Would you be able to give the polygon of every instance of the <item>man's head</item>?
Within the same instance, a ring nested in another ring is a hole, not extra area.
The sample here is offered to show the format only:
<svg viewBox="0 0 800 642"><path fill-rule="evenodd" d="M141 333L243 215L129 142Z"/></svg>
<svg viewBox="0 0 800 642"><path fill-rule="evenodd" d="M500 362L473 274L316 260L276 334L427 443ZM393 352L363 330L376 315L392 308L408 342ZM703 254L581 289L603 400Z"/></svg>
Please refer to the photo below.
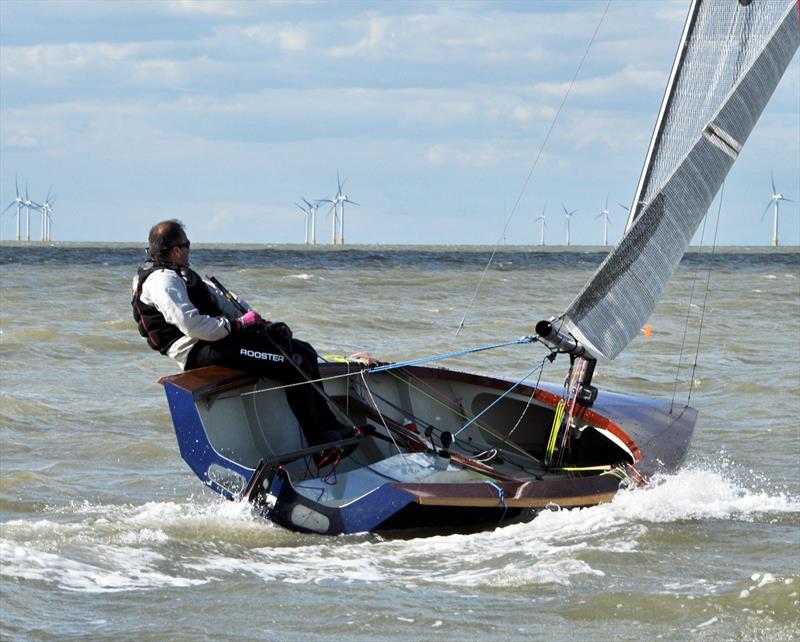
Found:
<svg viewBox="0 0 800 642"><path fill-rule="evenodd" d="M148 253L153 261L173 263L182 266L187 266L189 262L189 252L190 244L182 223L178 220L173 219L158 223L151 228L148 240Z"/></svg>

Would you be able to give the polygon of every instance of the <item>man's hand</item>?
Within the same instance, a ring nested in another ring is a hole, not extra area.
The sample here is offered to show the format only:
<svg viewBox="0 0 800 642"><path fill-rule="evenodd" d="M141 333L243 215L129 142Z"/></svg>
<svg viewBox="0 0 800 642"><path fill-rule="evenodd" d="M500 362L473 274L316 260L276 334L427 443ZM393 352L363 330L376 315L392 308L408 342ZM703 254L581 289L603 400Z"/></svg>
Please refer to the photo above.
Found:
<svg viewBox="0 0 800 642"><path fill-rule="evenodd" d="M232 327L233 331L239 332L257 324L263 323L264 321L260 315L256 312L251 310L240 317L232 321Z"/></svg>
<svg viewBox="0 0 800 642"><path fill-rule="evenodd" d="M288 325L282 322L274 322L272 323L268 323L265 329L268 336L272 339L280 342L287 343L292 339L292 332Z"/></svg>

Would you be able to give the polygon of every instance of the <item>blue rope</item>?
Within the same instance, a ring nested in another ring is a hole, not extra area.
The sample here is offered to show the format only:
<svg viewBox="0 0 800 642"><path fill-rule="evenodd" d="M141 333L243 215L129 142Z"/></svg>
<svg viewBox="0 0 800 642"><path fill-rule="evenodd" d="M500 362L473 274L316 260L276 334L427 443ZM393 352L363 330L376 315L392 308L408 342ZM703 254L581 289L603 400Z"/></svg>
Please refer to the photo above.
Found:
<svg viewBox="0 0 800 642"><path fill-rule="evenodd" d="M367 371L370 374L424 363L452 358L487 350L521 344L532 343L538 340L538 337L524 336L516 340L502 343L482 346L470 349L411 360L403 362L391 363L373 368Z"/></svg>
<svg viewBox="0 0 800 642"><path fill-rule="evenodd" d="M485 480L484 484L485 483L494 488L498 493L499 500L504 509L503 513L499 521L503 521L507 513L508 507L505 501L505 494L503 488L497 484L489 480Z"/></svg>
<svg viewBox="0 0 800 642"><path fill-rule="evenodd" d="M484 414L490 410L495 405L538 370L542 368L544 364L544 360L543 362L528 372L525 376L510 387L492 403L458 430L453 436L456 437L467 428L479 419Z"/></svg>

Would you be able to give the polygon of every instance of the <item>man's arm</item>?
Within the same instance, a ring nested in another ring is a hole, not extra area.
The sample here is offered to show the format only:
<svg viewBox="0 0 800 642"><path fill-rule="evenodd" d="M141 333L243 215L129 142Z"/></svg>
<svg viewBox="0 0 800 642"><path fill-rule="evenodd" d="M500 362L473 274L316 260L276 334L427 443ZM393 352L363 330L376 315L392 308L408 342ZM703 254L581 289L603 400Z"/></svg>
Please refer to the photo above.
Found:
<svg viewBox="0 0 800 642"><path fill-rule="evenodd" d="M144 283L140 299L144 303L155 306L164 317L167 322L176 326L183 333L191 338L209 341L217 341L229 335L231 331L231 321L225 317L214 317L201 314L190 300L188 294L185 281L177 274L171 270L160 270L150 275Z"/></svg>
<svg viewBox="0 0 800 642"><path fill-rule="evenodd" d="M232 320L238 318L242 313L217 287L214 283L203 278L203 281L214 298L216 303L229 319ZM243 299L236 297L246 310L252 310L251 306Z"/></svg>

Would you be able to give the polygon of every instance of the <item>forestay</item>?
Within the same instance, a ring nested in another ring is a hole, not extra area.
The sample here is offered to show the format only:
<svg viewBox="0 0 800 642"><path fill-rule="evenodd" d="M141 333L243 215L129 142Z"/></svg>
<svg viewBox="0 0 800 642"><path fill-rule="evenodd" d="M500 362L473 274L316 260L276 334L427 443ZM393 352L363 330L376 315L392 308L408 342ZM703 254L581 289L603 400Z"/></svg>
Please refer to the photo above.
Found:
<svg viewBox="0 0 800 642"><path fill-rule="evenodd" d="M696 0L692 5L641 178L626 234L562 316L564 328L572 333L594 356L613 360L639 332L651 314L663 290L800 43L798 0Z"/></svg>

